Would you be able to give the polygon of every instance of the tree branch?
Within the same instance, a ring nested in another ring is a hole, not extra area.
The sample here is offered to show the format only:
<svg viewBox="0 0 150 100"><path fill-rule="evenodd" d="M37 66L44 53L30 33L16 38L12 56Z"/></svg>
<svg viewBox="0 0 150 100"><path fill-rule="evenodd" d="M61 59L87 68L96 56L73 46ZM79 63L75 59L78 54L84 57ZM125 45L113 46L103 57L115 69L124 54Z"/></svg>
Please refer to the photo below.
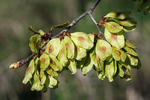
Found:
<svg viewBox="0 0 150 100"><path fill-rule="evenodd" d="M88 14L90 18L96 26L98 30L99 33L102 33L98 24L91 13L90 11Z"/></svg>
<svg viewBox="0 0 150 100"><path fill-rule="evenodd" d="M83 18L87 15L89 15L92 20L96 25L98 29L98 32L101 33L99 26L97 26L97 23L93 17L92 14L95 9L101 0L97 0L90 8L91 9L89 9L82 14L78 17L73 20L66 28L56 35L51 38L54 38L59 37L57 36L61 35L69 30L75 25ZM23 59L19 61L17 62L19 62L19 66L17 68L21 67L22 66L32 59L34 57L38 55L34 53L33 54L24 59ZM40 50L44 51L45 49L45 47L46 45ZM50 41L49 38L46 42L46 44Z"/></svg>
<svg viewBox="0 0 150 100"><path fill-rule="evenodd" d="M97 0L90 8L91 9L89 9L78 17L73 20L67 27L58 34L53 37L54 38L66 32L72 27L78 23L81 19L87 15L88 15L89 11L91 13L93 13L94 10L101 0Z"/></svg>

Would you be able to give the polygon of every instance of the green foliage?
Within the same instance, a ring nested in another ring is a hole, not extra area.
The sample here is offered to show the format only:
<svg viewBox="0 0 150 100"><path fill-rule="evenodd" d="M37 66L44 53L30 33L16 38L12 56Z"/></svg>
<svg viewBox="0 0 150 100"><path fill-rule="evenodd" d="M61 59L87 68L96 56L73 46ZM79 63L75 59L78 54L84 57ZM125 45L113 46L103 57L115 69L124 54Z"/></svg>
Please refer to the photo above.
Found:
<svg viewBox="0 0 150 100"><path fill-rule="evenodd" d="M126 40L124 36L125 32L128 32L134 30L136 25L130 18L121 13L110 12L105 16L104 17L99 25L100 25L104 26L105 30L104 31L104 38L98 37L101 35L99 34L87 34L83 32L75 32L70 34L72 35L64 34L63 33L62 37L57 37L52 39L46 44L45 49L44 51L39 53L40 48L42 48L41 43L42 45L41 41L43 41L42 37L46 33L41 30L39 30L39 34L38 34L31 36L29 45L31 49L31 51L38 54L38 56L33 58L30 62L30 63L26 71L25 77L23 81L24 84L27 84L29 81L31 85L32 85L31 90L35 90L39 91L47 89L48 87L53 88L57 87L58 81L58 77L63 70L68 69L72 74L76 73L78 69L81 69L83 75L85 75L89 72L94 69L97 74L97 75L100 80L105 80L103 79L108 78L109 82L111 82L118 76L119 76L123 79L128 80L126 81L131 80L131 77L130 72L132 68L139 68L139 62L138 55L134 49L136 48L133 44ZM16 64L14 64L10 66L13 67L11 66L16 66ZM60 26L55 26L58 27Z"/></svg>

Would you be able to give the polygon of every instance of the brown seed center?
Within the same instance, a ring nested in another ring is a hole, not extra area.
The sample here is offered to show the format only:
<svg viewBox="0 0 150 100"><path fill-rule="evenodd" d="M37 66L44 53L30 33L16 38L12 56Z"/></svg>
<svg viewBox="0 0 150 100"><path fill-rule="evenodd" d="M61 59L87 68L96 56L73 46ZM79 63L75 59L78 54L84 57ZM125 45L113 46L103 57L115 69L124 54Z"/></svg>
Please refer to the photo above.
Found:
<svg viewBox="0 0 150 100"><path fill-rule="evenodd" d="M37 46L36 42L33 42L34 48L37 48Z"/></svg>
<svg viewBox="0 0 150 100"><path fill-rule="evenodd" d="M26 71L26 72L30 72L32 67L33 66L29 66Z"/></svg>
<svg viewBox="0 0 150 100"><path fill-rule="evenodd" d="M78 39L81 43L82 42L86 39L84 37L80 36L79 35Z"/></svg>
<svg viewBox="0 0 150 100"><path fill-rule="evenodd" d="M55 65L57 64L53 61L51 61L51 64Z"/></svg>
<svg viewBox="0 0 150 100"><path fill-rule="evenodd" d="M80 53L80 48L78 47L76 47L78 53L79 51Z"/></svg>
<svg viewBox="0 0 150 100"><path fill-rule="evenodd" d="M113 34L111 34L111 38L114 40L117 40L117 35Z"/></svg>
<svg viewBox="0 0 150 100"><path fill-rule="evenodd" d="M115 25L111 25L111 28L116 28L116 26Z"/></svg>
<svg viewBox="0 0 150 100"><path fill-rule="evenodd" d="M69 47L69 43L66 43L65 45L68 50Z"/></svg>
<svg viewBox="0 0 150 100"><path fill-rule="evenodd" d="M61 56L65 55L64 54L64 49L62 48L60 52L61 52Z"/></svg>
<svg viewBox="0 0 150 100"><path fill-rule="evenodd" d="M119 57L121 54L121 52L117 50L116 49L116 53Z"/></svg>
<svg viewBox="0 0 150 100"><path fill-rule="evenodd" d="M41 61L41 63L45 63L46 59L45 61L45 58L42 58Z"/></svg>
<svg viewBox="0 0 150 100"><path fill-rule="evenodd" d="M96 56L96 60L98 61L99 60L99 56L97 54Z"/></svg>
<svg viewBox="0 0 150 100"><path fill-rule="evenodd" d="M103 47L100 47L100 51L103 53L107 52L106 51L106 47L105 46L101 46Z"/></svg>
<svg viewBox="0 0 150 100"><path fill-rule="evenodd" d="M54 48L53 45L50 45L49 48L49 53L53 52Z"/></svg>

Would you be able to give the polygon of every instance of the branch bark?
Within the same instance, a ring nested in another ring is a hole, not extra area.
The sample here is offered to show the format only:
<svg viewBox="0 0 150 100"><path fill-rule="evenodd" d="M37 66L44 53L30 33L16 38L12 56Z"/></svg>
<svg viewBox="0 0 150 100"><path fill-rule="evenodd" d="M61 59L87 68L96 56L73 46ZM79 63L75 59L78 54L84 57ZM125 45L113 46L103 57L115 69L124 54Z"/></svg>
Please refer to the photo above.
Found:
<svg viewBox="0 0 150 100"><path fill-rule="evenodd" d="M96 25L97 28L99 33L101 33L100 28L97 24L96 20L93 18L92 14L95 9L100 2L102 0L96 0L96 2L86 11L78 17L73 20L66 28L56 35L52 37L52 39L58 37L60 35L61 35L69 30L75 25L83 18L87 15L89 15L89 16ZM26 58L19 61L17 62L19 62L19 66L17 68L21 67L22 66L32 59L34 57L38 55L34 53L32 54ZM44 51L45 47L45 46L40 50ZM47 40L46 43L47 44L50 40Z"/></svg>
<svg viewBox="0 0 150 100"><path fill-rule="evenodd" d="M90 8L91 9L89 9L78 17L73 20L67 27L58 34L57 35L52 38L54 38L64 33L65 32L66 32L72 27L78 23L81 19L90 13L92 14L95 9L101 0L97 0Z"/></svg>
<svg viewBox="0 0 150 100"><path fill-rule="evenodd" d="M98 30L99 33L102 33L98 24L94 18L91 12L88 13L88 14L90 18L96 26Z"/></svg>

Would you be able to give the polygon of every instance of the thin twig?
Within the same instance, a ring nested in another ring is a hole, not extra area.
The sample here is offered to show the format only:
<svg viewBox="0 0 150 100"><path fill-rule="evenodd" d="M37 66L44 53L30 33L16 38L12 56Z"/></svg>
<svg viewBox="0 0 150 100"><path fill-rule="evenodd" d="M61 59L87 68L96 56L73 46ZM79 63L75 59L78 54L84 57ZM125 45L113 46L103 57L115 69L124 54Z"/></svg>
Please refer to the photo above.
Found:
<svg viewBox="0 0 150 100"><path fill-rule="evenodd" d="M94 10L101 0L97 0L90 8L91 9L89 9L78 17L73 20L67 27L58 34L53 37L54 38L66 32L72 27L78 23L81 19L87 15L88 15L89 11L91 13L93 13Z"/></svg>
<svg viewBox="0 0 150 100"><path fill-rule="evenodd" d="M88 14L90 18L96 26L97 28L99 33L102 33L98 24L91 13L89 12Z"/></svg>
<svg viewBox="0 0 150 100"><path fill-rule="evenodd" d="M97 6L101 0L97 0L90 8L91 9L89 9L82 14L78 17L73 20L66 28L56 35L52 37L52 39L57 37L62 34L66 32L75 25L83 18L87 15L92 16L88 14L90 13L91 14L92 14L94 10ZM19 64L18 68L22 66L32 59L32 58L36 56L38 54L33 53L33 54L24 59L23 59L19 61L18 60ZM97 24L97 23L93 17L89 17L93 19L92 20L96 22L95 24ZM45 46L40 50L44 51L45 50ZM50 40L47 40L46 43L47 44ZM98 28L99 33L100 31L100 29Z"/></svg>
<svg viewBox="0 0 150 100"><path fill-rule="evenodd" d="M25 64L34 57L36 56L36 53L34 53L32 54L25 59L20 60L20 62L19 66L23 66Z"/></svg>

